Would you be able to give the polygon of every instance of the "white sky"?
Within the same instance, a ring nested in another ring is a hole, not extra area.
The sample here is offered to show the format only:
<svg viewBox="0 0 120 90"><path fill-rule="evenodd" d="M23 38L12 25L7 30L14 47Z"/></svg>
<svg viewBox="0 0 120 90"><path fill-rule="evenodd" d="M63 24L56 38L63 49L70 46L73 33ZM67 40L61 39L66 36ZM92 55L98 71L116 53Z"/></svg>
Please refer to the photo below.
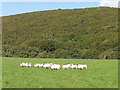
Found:
<svg viewBox="0 0 120 90"><path fill-rule="evenodd" d="M100 2L99 6L103 6L114 7L118 7L118 0L104 0L100 1Z"/></svg>

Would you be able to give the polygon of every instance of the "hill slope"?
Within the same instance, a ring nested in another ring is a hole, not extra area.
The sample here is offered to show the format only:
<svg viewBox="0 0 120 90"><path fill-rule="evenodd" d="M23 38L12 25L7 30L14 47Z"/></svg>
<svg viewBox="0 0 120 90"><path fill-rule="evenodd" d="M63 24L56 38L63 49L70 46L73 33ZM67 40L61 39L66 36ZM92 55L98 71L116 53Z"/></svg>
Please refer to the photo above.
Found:
<svg viewBox="0 0 120 90"><path fill-rule="evenodd" d="M98 8L75 9L55 10L44 11L28 13L9 16L2 17L3 21L3 56L8 56L27 57L31 57L52 58L102 58L117 58L117 54L116 54L118 46L118 9L116 8L100 7L96 7Z"/></svg>

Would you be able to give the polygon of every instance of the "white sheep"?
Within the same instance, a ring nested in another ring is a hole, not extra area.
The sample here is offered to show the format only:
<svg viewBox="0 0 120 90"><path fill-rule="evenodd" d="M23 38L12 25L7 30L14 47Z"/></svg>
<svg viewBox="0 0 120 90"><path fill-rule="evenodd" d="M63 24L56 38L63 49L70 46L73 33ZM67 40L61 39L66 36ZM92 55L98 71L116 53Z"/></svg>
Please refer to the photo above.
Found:
<svg viewBox="0 0 120 90"><path fill-rule="evenodd" d="M77 68L79 69L83 69L83 65L78 65Z"/></svg>
<svg viewBox="0 0 120 90"><path fill-rule="evenodd" d="M67 64L68 66L68 68L70 68L72 64Z"/></svg>
<svg viewBox="0 0 120 90"><path fill-rule="evenodd" d="M20 67L23 67L23 65L24 64L20 63Z"/></svg>
<svg viewBox="0 0 120 90"><path fill-rule="evenodd" d="M35 66L36 68L39 67L39 64L34 64L34 68Z"/></svg>
<svg viewBox="0 0 120 90"><path fill-rule="evenodd" d="M42 66L45 68L49 68L54 64L52 63L47 63Z"/></svg>
<svg viewBox="0 0 120 90"><path fill-rule="evenodd" d="M60 69L60 65L58 64L53 64L51 67L52 70L56 70Z"/></svg>
<svg viewBox="0 0 120 90"><path fill-rule="evenodd" d="M20 63L21 68L22 67L26 67L27 65L27 63Z"/></svg>
<svg viewBox="0 0 120 90"><path fill-rule="evenodd" d="M44 64L43 67L45 68L49 68L49 64Z"/></svg>
<svg viewBox="0 0 120 90"><path fill-rule="evenodd" d="M39 67L43 67L44 64L39 64Z"/></svg>
<svg viewBox="0 0 120 90"><path fill-rule="evenodd" d="M25 63L25 67L29 67L29 63Z"/></svg>
<svg viewBox="0 0 120 90"><path fill-rule="evenodd" d="M30 63L28 63L28 67L32 67L32 64Z"/></svg>
<svg viewBox="0 0 120 90"><path fill-rule="evenodd" d="M77 69L77 65L73 65L73 63L70 68L75 69Z"/></svg>
<svg viewBox="0 0 120 90"><path fill-rule="evenodd" d="M63 70L64 69L67 69L71 66L69 65L62 65Z"/></svg>
<svg viewBox="0 0 120 90"><path fill-rule="evenodd" d="M86 69L87 69L87 65L83 65L83 68Z"/></svg>
<svg viewBox="0 0 120 90"><path fill-rule="evenodd" d="M51 68L52 70L56 70L60 69L60 65L58 64L48 63L42 64L36 63L38 64L34 64L34 67L38 67ZM77 69L87 69L87 65L83 64L85 65L80 64L76 65L70 64L65 64L67 65L62 65L62 68L65 69L70 69L68 68ZM32 64L30 63L26 63L22 62L21 64L20 62L20 67L32 67Z"/></svg>
<svg viewBox="0 0 120 90"><path fill-rule="evenodd" d="M78 64L78 69L87 69L87 65Z"/></svg>

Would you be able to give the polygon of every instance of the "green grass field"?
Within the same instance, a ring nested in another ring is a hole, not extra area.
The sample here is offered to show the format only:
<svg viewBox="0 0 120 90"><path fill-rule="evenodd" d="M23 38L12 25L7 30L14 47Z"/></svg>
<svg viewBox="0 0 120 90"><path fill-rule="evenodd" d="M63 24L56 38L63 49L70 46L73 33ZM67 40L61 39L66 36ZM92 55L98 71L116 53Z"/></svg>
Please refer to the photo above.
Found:
<svg viewBox="0 0 120 90"><path fill-rule="evenodd" d="M5 58L4 56L3 61L3 73L2 71L3 77L2 76L3 80L3 88L117 88L118 86L118 60L89 60L71 59L41 59L33 58L35 59L29 58ZM60 65L70 63L77 64L79 63L88 65L88 69L80 70L71 69L65 70L62 69L58 70L53 70L42 68L36 68L32 67L32 68L23 67L23 68L19 66L20 61L21 62L26 62L35 64L36 63L45 63L50 62L60 64Z"/></svg>

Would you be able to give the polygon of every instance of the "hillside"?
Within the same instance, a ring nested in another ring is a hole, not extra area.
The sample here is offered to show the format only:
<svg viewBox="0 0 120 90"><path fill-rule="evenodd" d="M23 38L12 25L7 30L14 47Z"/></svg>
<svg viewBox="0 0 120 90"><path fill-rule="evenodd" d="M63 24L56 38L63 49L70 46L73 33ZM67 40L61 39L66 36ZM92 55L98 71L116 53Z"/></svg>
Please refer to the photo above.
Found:
<svg viewBox="0 0 120 90"><path fill-rule="evenodd" d="M104 58L109 59L115 59L119 57L117 57L118 45L118 9L116 8L100 7L96 7L96 8L74 9L62 9L54 10L42 11L27 13L2 17L3 23L3 56L10 57L28 57L49 58L72 58L93 59L97 58L104 59Z"/></svg>

